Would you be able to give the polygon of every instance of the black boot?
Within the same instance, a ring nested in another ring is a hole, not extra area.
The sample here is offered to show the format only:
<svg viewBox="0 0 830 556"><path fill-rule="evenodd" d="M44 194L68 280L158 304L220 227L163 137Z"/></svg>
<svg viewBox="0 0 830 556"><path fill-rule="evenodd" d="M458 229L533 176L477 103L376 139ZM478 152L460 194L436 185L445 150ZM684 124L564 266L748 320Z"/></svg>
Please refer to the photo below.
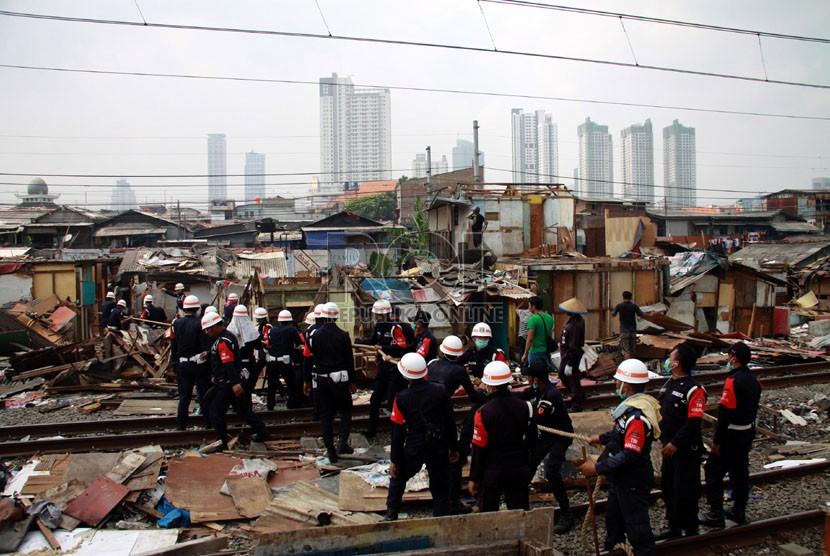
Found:
<svg viewBox="0 0 830 556"><path fill-rule="evenodd" d="M395 510L388 509L382 521L386 522L397 521L398 519L398 512Z"/></svg>
<svg viewBox="0 0 830 556"><path fill-rule="evenodd" d="M653 536L655 540L665 540L674 538L678 538L682 536L682 531L678 528L670 526Z"/></svg>
<svg viewBox="0 0 830 556"><path fill-rule="evenodd" d="M554 528L554 533L559 534L563 534L568 532L573 526L574 522L574 518L573 514L570 510L566 510L561 512L557 521Z"/></svg>
<svg viewBox="0 0 830 556"><path fill-rule="evenodd" d="M725 526L724 514L722 510L713 509L707 513L699 516L699 522L700 524L715 528L724 528Z"/></svg>
<svg viewBox="0 0 830 556"><path fill-rule="evenodd" d="M748 523L746 516L745 508L733 507L732 510L728 509L724 511L724 517L740 525Z"/></svg>
<svg viewBox="0 0 830 556"><path fill-rule="evenodd" d="M327 456L331 463L333 464L338 462L338 457L337 453L333 447L331 448L327 448Z"/></svg>
<svg viewBox="0 0 830 556"><path fill-rule="evenodd" d="M347 439L343 439L341 438L336 451L340 454L344 454L348 455L354 453L354 449L348 444Z"/></svg>

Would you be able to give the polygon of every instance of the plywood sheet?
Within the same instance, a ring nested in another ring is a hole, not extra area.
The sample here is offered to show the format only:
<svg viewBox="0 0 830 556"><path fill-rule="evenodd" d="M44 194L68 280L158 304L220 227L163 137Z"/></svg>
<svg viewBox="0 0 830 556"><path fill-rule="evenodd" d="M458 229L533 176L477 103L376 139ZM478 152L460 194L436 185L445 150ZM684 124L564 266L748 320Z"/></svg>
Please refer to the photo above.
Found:
<svg viewBox="0 0 830 556"><path fill-rule="evenodd" d="M246 518L254 518L259 517L270 502L272 498L271 490L266 481L259 477L231 477L227 479L227 484L234 504L239 514Z"/></svg>
<svg viewBox="0 0 830 556"><path fill-rule="evenodd" d="M660 271L652 270L637 270L635 273L633 294L634 292L634 302L641 306L646 306L656 303L662 299L662 290L660 287Z"/></svg>
<svg viewBox="0 0 830 556"><path fill-rule="evenodd" d="M98 526L107 516L130 492L128 488L104 476L100 476L79 496L66 507L66 513L93 527Z"/></svg>
<svg viewBox="0 0 830 556"><path fill-rule="evenodd" d="M242 519L233 502L233 498L221 494L220 490L233 467L242 463L240 459L215 454L204 458L187 457L169 461L165 492L168 500L177 507L189 510L191 514L191 520L195 522L232 520Z"/></svg>
<svg viewBox="0 0 830 556"><path fill-rule="evenodd" d="M88 453L74 454L64 476L65 481L77 480L81 481L84 485L89 485L100 476L107 473L120 462L120 454L116 453Z"/></svg>
<svg viewBox="0 0 830 556"><path fill-rule="evenodd" d="M145 455L136 453L130 453L125 456L113 469L106 474L107 477L116 482L122 484L141 467L147 458Z"/></svg>
<svg viewBox="0 0 830 556"><path fill-rule="evenodd" d="M717 276L713 274L708 274L697 280L695 284L695 290L698 294L703 293L710 293L715 294L718 290L719 281Z"/></svg>
<svg viewBox="0 0 830 556"><path fill-rule="evenodd" d="M606 255L610 257L617 257L623 253L630 251L634 247L634 243L641 220L639 216L614 218L609 218L606 211L605 226Z"/></svg>
<svg viewBox="0 0 830 556"><path fill-rule="evenodd" d="M178 400L172 399L125 399L115 411L114 414L119 416L138 415L176 415L178 406ZM196 405L194 401L190 407L191 414L195 409Z"/></svg>
<svg viewBox="0 0 830 556"><path fill-rule="evenodd" d="M712 293L698 292L696 295L696 303L699 308L706 307L717 307L717 293Z"/></svg>
<svg viewBox="0 0 830 556"><path fill-rule="evenodd" d="M301 481L309 481L317 478L321 475L313 462L281 461L277 461L278 469L276 473L272 473L268 478L268 485L273 488L289 486Z"/></svg>

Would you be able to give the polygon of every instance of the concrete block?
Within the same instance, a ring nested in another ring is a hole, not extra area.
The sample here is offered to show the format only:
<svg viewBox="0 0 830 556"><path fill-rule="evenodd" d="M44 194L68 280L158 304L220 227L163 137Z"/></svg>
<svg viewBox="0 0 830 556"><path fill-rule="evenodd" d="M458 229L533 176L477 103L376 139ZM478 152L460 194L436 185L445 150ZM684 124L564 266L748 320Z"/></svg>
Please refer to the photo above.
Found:
<svg viewBox="0 0 830 556"><path fill-rule="evenodd" d="M830 319L826 320L817 320L809 322L808 325L809 333L813 336L824 336L830 334Z"/></svg>
<svg viewBox="0 0 830 556"><path fill-rule="evenodd" d="M784 553L794 556L816 556L815 552L807 548L797 544L793 543L788 543L779 545L779 549Z"/></svg>

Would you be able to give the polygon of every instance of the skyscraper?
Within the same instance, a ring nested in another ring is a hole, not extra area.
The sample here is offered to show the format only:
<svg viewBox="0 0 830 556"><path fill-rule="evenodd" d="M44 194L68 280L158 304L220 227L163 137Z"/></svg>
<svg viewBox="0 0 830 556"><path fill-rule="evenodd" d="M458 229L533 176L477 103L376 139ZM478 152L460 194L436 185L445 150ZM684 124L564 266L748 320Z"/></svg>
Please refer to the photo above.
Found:
<svg viewBox="0 0 830 556"><path fill-rule="evenodd" d="M622 140L622 168L624 196L649 203L654 203L654 172L653 149L653 135L651 122L648 118L643 124L635 124L622 130L621 134Z"/></svg>
<svg viewBox="0 0 830 556"><path fill-rule="evenodd" d="M668 208L675 208L692 207L696 205L696 143L695 128L687 127L679 124L678 120L674 120L672 125L663 128L664 176L665 197Z"/></svg>
<svg viewBox="0 0 830 556"><path fill-rule="evenodd" d="M227 161L226 138L226 134L208 134L208 202L216 200L227 200Z"/></svg>
<svg viewBox="0 0 830 556"><path fill-rule="evenodd" d="M592 122L590 118L586 118L585 123L578 126L579 152L579 191L583 196L604 197L613 196L613 161L612 138L608 131L608 127Z"/></svg>
<svg viewBox="0 0 830 556"><path fill-rule="evenodd" d="M452 170L454 171L466 168L472 168L474 165L474 144L473 142L461 139L457 139L456 146L452 148ZM484 161L484 153L479 150L479 164L482 168L485 164Z"/></svg>
<svg viewBox="0 0 830 556"><path fill-rule="evenodd" d="M518 183L553 183L560 182L558 162L558 129L557 124L553 122L551 115L542 110L526 113L521 109L515 108L511 110L512 126L513 166L513 182Z"/></svg>
<svg viewBox="0 0 830 556"><path fill-rule="evenodd" d="M258 199L265 199L265 155L251 151L246 153L245 164L245 202L250 203L254 202Z"/></svg>
<svg viewBox="0 0 830 556"><path fill-rule="evenodd" d="M329 77L319 79L322 192L333 192L341 189L344 182L356 182L391 179L391 98L389 89L356 89L350 78L340 78L334 73Z"/></svg>
<svg viewBox="0 0 830 556"><path fill-rule="evenodd" d="M126 179L118 179L112 193L111 204L111 210L122 212L139 208L136 200L135 193Z"/></svg>

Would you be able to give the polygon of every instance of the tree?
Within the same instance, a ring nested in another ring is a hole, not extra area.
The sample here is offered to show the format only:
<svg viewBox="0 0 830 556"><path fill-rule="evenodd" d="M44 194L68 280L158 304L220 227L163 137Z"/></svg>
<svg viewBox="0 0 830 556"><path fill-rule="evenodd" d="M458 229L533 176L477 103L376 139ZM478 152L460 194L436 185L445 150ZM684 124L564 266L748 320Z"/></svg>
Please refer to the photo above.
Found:
<svg viewBox="0 0 830 556"><path fill-rule="evenodd" d="M344 204L344 209L348 211L353 212L365 218L377 221L386 221L395 219L395 210L397 206L396 194L389 192L365 196L349 200Z"/></svg>

